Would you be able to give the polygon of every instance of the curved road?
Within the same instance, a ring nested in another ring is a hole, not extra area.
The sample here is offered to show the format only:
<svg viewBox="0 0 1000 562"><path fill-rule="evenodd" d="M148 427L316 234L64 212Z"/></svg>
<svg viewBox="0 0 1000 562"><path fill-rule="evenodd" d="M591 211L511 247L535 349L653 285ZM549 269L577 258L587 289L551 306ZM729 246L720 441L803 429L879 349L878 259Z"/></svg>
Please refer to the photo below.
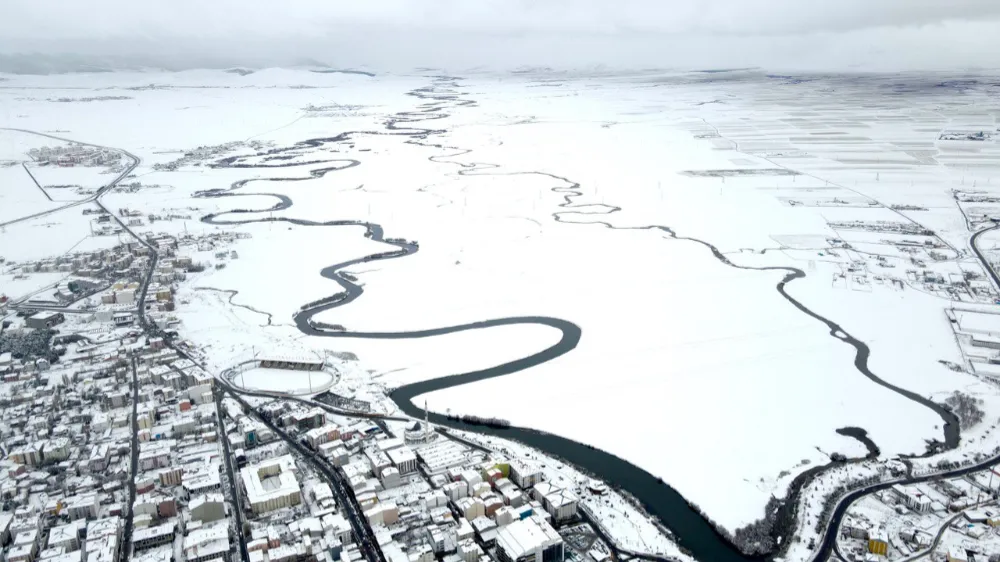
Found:
<svg viewBox="0 0 1000 562"><path fill-rule="evenodd" d="M978 231L971 236L970 241L970 245L973 251L981 262L992 280L995 288L1000 292L1000 278L978 246L978 240L981 235L1000 228L1000 223L994 221L994 225Z"/></svg>
<svg viewBox="0 0 1000 562"><path fill-rule="evenodd" d="M80 200L71 202L56 208L25 216L12 220L0 223L0 228L47 215L88 203L97 202L99 198L127 177L140 164L140 158L124 150L95 144L82 142L53 135L24 129L0 127L0 130L6 130L32 134L70 143L98 148L102 148L119 152L132 161L126 166L123 172L110 182L100 188L92 195Z"/></svg>

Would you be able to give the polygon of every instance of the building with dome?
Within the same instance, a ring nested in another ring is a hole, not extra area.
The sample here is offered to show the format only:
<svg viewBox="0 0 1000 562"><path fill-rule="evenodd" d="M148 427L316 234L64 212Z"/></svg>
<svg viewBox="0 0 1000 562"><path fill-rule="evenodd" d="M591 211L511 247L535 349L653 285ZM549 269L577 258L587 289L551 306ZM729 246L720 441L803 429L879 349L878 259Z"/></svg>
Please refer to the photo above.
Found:
<svg viewBox="0 0 1000 562"><path fill-rule="evenodd" d="M426 443L432 440L436 434L433 430L429 422L429 417L425 401L425 417L424 421L420 421L416 420L406 426L404 433L404 438L406 443Z"/></svg>

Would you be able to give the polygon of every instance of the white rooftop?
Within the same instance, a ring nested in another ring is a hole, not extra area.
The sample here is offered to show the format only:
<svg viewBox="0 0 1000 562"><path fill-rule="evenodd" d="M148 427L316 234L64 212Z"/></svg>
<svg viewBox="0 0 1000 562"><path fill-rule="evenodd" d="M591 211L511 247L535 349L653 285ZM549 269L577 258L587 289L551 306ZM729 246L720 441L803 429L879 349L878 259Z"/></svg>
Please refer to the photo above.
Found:
<svg viewBox="0 0 1000 562"><path fill-rule="evenodd" d="M45 320L53 317L61 313L55 311L41 311L31 316L31 319Z"/></svg>
<svg viewBox="0 0 1000 562"><path fill-rule="evenodd" d="M1000 332L1000 315L996 314L981 313L966 311L956 311L956 316L961 330L968 332L980 332L978 333Z"/></svg>
<svg viewBox="0 0 1000 562"><path fill-rule="evenodd" d="M497 545L502 548L512 559L516 560L525 555L538 549L548 547L561 541L560 536L548 523L535 517L529 518L512 523L500 529L497 536Z"/></svg>
<svg viewBox="0 0 1000 562"><path fill-rule="evenodd" d="M167 535L174 532L175 526L173 522L169 522L156 526L135 529L132 536L133 543L143 540L157 537Z"/></svg>
<svg viewBox="0 0 1000 562"><path fill-rule="evenodd" d="M207 503L221 503L224 501L222 493L208 493L196 497L189 503L189 509L193 510Z"/></svg>
<svg viewBox="0 0 1000 562"><path fill-rule="evenodd" d="M405 446L390 450L386 453L394 465L398 465L407 462L416 460L416 457L412 450Z"/></svg>
<svg viewBox="0 0 1000 562"><path fill-rule="evenodd" d="M295 475L295 463L291 455L284 455L258 464L245 467L240 471L247 491L248 500L252 503L260 502L272 498L281 497L299 490L299 485Z"/></svg>

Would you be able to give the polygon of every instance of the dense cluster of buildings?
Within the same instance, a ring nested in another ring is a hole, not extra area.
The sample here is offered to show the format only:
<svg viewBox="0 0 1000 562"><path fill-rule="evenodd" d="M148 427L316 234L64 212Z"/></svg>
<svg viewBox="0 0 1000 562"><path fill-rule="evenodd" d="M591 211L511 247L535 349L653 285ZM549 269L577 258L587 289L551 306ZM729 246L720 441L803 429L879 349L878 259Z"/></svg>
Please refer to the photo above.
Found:
<svg viewBox="0 0 1000 562"><path fill-rule="evenodd" d="M66 343L63 358L43 369L10 369L0 399L4 460L0 462L0 497L6 502L0 514L0 531L7 530L7 558L19 562L117 562L126 556L142 561L236 562L243 547L253 562L354 562L367 558L356 524L370 529L383 556L392 562L559 562L568 556L559 528L579 523L576 492L546 479L540 466L522 461L512 461L442 436L425 421L399 425L400 438L388 425L334 414L317 403L295 400L257 400L254 407L222 395L215 378L157 338L116 329L102 337L82 336ZM71 327L79 331L94 321L74 316Z"/></svg>
<svg viewBox="0 0 1000 562"><path fill-rule="evenodd" d="M74 144L63 145L51 147L47 146L29 149L28 154L38 165L79 166L111 166L121 164L121 153L115 150L84 145Z"/></svg>
<svg viewBox="0 0 1000 562"><path fill-rule="evenodd" d="M116 562L124 557L151 562L166 562L182 559L199 562L236 560L239 532L232 501L236 482L220 432L220 417L216 412L215 378L167 344L168 335L138 326L138 318L144 314L150 327L166 328L174 324L174 283L183 280L192 260L177 255L178 240L170 236L149 236L144 240L158 250L155 271L149 247L138 242L31 263L5 264L21 274L68 273L55 289L56 297L66 292L65 298L9 302L0 336L10 351L0 355L0 436L3 458L0 462L0 526L6 558L20 562Z"/></svg>
<svg viewBox="0 0 1000 562"><path fill-rule="evenodd" d="M67 337L66 350L57 362L30 369L24 361L5 361L4 380L0 394L0 435L4 457L0 464L0 532L7 559L19 562L116 562L130 554L133 559L175 560L174 551L184 552L188 561L230 560L234 548L227 477L214 395L214 378L154 339L113 330L102 337ZM73 326L83 331L89 323L76 318Z"/></svg>
<svg viewBox="0 0 1000 562"><path fill-rule="evenodd" d="M251 517L252 537L272 562L273 543L319 559L350 561L360 556L356 540L344 523L354 514L370 526L386 559L392 562L430 562L438 559L453 562L558 562L566 558L565 543L556 528L579 523L576 492L545 480L540 466L501 458L435 433L425 421L405 424L398 438L387 425L336 415L302 400L270 400L250 410L230 397L223 399L230 447L244 449L237 452L243 500ZM287 454L282 438L293 440L312 452L309 457L334 471L357 503L357 512L344 507L322 478L303 476L304 459ZM262 420L269 420L279 432L265 431ZM271 533L265 546L263 532Z"/></svg>
<svg viewBox="0 0 1000 562"><path fill-rule="evenodd" d="M137 242L126 242L113 247L69 254L56 258L18 263L8 262L6 267L17 275L25 276L34 273L67 273L67 280L60 282L53 293L44 293L33 300L25 301L28 305L35 303L42 305L64 304L94 294L93 288L107 286L122 279L139 279L148 271L150 258L149 248ZM149 238L148 242L158 247L162 257L157 265L157 270L154 274L154 281L164 285L183 280L192 263L191 258L174 255L179 242L171 236L162 235ZM101 302L113 304L118 302L115 293L122 291L122 287L118 286L110 291L111 297L109 302L107 291L101 297Z"/></svg>
<svg viewBox="0 0 1000 562"><path fill-rule="evenodd" d="M71 306L87 314L83 320L109 328L133 326L137 318L137 308L142 292L145 291L145 312L160 329L165 330L179 323L175 315L174 285L185 279L188 271L194 266L190 257L177 254L178 242L173 236L150 236L147 241L157 247L160 258L150 276L149 287L143 286L151 265L149 247L135 242L124 243L111 248L73 254L54 259L7 265L20 276L35 273L66 273L67 277L53 288L39 292L31 297L15 303L5 303L4 307L30 313L25 325L31 328L51 328L63 322L66 317L58 309Z"/></svg>

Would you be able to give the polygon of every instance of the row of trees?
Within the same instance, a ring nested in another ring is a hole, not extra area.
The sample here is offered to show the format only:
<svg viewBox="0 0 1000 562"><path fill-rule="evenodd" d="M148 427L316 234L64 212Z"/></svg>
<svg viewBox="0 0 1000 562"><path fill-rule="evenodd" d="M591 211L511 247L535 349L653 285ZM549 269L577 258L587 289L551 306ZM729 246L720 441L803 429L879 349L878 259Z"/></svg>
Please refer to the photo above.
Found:
<svg viewBox="0 0 1000 562"><path fill-rule="evenodd" d="M979 424L983 420L985 413L980 407L983 404L981 399L963 393L959 391L954 391L944 402L947 407L959 417L960 422L962 429L969 429Z"/></svg>
<svg viewBox="0 0 1000 562"><path fill-rule="evenodd" d="M50 344L56 331L47 329L22 329L18 330L8 330L0 333L0 354L10 352L15 359L45 358L53 362L57 360L57 355L52 349Z"/></svg>

